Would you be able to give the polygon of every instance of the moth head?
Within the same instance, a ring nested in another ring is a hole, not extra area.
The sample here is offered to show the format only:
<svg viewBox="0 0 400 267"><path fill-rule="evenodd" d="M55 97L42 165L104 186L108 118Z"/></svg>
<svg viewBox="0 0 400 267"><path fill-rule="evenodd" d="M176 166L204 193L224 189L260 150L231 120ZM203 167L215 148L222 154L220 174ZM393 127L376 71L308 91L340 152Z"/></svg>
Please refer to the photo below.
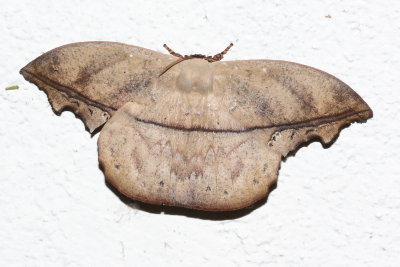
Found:
<svg viewBox="0 0 400 267"><path fill-rule="evenodd" d="M202 59L192 59L181 62L179 65L179 74L176 81L177 89L182 93L196 93L205 96L213 91L213 86L214 64Z"/></svg>
<svg viewBox="0 0 400 267"><path fill-rule="evenodd" d="M206 56L201 54L185 55L183 56L169 48L166 44L163 45L171 55L180 58L178 61L173 62L164 69L159 76L161 76L171 68L179 63L180 70L176 82L176 87L180 93L185 94L186 99L189 99L188 94L193 93L197 94L200 96L196 102L204 102L204 98L213 91L214 67L213 62L220 61L233 45L231 42L223 51L213 56Z"/></svg>

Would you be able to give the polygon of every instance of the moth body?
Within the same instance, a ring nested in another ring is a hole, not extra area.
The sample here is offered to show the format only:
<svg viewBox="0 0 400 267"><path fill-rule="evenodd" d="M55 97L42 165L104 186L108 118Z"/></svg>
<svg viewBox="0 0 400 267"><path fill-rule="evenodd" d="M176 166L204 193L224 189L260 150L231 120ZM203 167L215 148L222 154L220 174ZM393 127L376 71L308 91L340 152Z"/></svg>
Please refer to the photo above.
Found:
<svg viewBox="0 0 400 267"><path fill-rule="evenodd" d="M306 143L317 140L326 145L332 143L343 128L354 122L364 122L373 116L372 111L362 98L347 85L332 75L308 66L285 61L261 60L219 61L231 46L213 57L207 57L200 55L182 56L167 49L173 56L130 45L110 42L85 42L66 45L52 50L35 59L20 71L23 76L46 92L54 111L59 115L64 109L73 111L85 124L90 132L101 129L98 141L99 161L107 181L123 194L133 199L155 204L177 206L203 210L231 210L243 208L267 196L276 183L281 160Z"/></svg>

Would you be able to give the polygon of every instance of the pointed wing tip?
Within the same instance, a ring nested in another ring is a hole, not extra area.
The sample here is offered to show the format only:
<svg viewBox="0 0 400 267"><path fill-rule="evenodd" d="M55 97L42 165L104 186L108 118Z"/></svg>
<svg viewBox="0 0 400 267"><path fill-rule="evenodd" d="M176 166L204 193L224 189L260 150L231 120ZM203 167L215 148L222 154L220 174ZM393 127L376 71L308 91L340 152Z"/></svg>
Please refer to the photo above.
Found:
<svg viewBox="0 0 400 267"><path fill-rule="evenodd" d="M26 71L28 67L29 64L25 66L19 70L19 74L21 74L25 79L27 78L25 78L26 74L27 71Z"/></svg>
<svg viewBox="0 0 400 267"><path fill-rule="evenodd" d="M368 109L366 113L367 113L366 118L366 120L373 118L374 115L372 110L368 105Z"/></svg>
<svg viewBox="0 0 400 267"><path fill-rule="evenodd" d="M363 123L370 119L374 117L373 111L365 101L363 101L363 106L360 112L359 113L359 117L360 119L356 121L359 122Z"/></svg>
<svg viewBox="0 0 400 267"><path fill-rule="evenodd" d="M98 116L92 118L92 114L88 111L79 109L79 107L74 105L78 100L72 101L72 102L50 85L45 83L34 75L35 74L31 67L31 63L29 63L18 72L23 76L25 80L37 86L41 90L45 92L48 98L48 100L53 111L56 115L60 115L65 111L70 111L74 113L76 117L80 119L84 124L87 131L93 135L93 134L97 133L98 129L107 121L110 115L105 116L104 113L99 110L95 107L91 107L92 111L90 112L95 112Z"/></svg>
<svg viewBox="0 0 400 267"><path fill-rule="evenodd" d="M36 84L33 80L32 76L32 72L34 75L34 69L32 67L32 62L34 61L32 61L30 62L19 70L19 74L23 76L26 81Z"/></svg>

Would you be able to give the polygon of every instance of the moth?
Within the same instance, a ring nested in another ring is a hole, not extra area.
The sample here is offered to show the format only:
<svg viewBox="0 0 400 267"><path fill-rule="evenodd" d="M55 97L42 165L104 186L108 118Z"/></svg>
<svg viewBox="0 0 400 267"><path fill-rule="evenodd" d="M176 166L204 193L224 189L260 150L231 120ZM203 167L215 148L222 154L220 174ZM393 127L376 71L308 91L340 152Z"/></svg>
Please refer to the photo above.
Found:
<svg viewBox="0 0 400 267"><path fill-rule="evenodd" d="M306 143L317 140L324 144L332 144L342 128L354 122L364 122L374 115L364 100L346 84L333 76L317 69L296 63L274 60L250 60L220 61L232 45L214 57L199 55L183 56L166 47L170 54L165 54L135 46L112 42L82 42L65 45L45 53L31 62L20 71L24 78L45 91L55 113L70 110L83 121L91 133L100 131L98 142L98 155L106 180L120 192L130 198L152 204L176 206L202 210L219 211L241 209L267 196L276 184L281 160Z"/></svg>

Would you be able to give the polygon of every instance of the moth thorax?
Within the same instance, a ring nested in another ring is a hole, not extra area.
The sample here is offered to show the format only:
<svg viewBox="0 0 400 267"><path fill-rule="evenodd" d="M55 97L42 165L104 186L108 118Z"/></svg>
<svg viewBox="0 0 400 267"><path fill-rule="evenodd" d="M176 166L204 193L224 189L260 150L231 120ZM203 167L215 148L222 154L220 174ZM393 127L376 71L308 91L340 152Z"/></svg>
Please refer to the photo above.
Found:
<svg viewBox="0 0 400 267"><path fill-rule="evenodd" d="M180 72L177 79L177 87L180 92L186 94L196 93L205 96L212 92L213 88L213 64L203 59L190 59L180 63Z"/></svg>

